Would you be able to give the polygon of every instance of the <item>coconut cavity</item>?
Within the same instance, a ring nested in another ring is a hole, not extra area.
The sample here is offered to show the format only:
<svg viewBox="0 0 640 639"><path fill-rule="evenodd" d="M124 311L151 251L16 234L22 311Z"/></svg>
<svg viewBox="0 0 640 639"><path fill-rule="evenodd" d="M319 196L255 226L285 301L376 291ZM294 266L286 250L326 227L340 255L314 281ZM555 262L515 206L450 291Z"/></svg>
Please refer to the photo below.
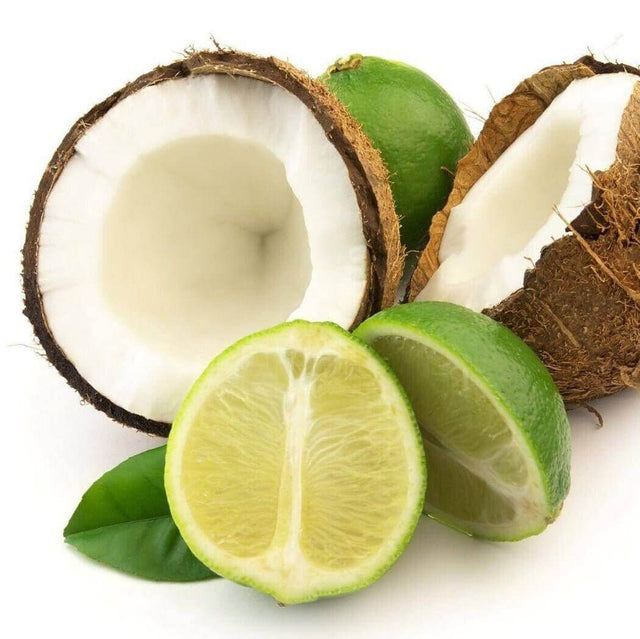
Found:
<svg viewBox="0 0 640 639"><path fill-rule="evenodd" d="M576 80L554 100L534 124L523 133L473 186L462 201L451 209L438 252L439 268L417 296L418 300L434 299L458 303L479 311L496 305L522 286L524 275L540 257L543 248L567 232L567 222L573 221L592 200L592 173L609 169L615 160L621 119L638 78L625 72Z"/></svg>
<svg viewBox="0 0 640 639"><path fill-rule="evenodd" d="M350 329L371 312L392 301L402 269L399 233L386 173L379 156L339 102L328 91L285 63L228 51L194 53L184 61L152 71L93 109L73 127L59 148L41 182L32 209L24 252L25 309L50 360L86 399L120 421L151 432L166 433L184 395L212 358L243 336L290 319L325 320Z"/></svg>
<svg viewBox="0 0 640 639"><path fill-rule="evenodd" d="M302 209L287 180L283 164L266 148L250 141L222 136L197 136L174 141L140 158L120 181L104 221L101 260L101 287L108 310L135 333L150 350L203 366L203 355L216 353L243 336L286 320L301 304L311 278L310 250Z"/></svg>

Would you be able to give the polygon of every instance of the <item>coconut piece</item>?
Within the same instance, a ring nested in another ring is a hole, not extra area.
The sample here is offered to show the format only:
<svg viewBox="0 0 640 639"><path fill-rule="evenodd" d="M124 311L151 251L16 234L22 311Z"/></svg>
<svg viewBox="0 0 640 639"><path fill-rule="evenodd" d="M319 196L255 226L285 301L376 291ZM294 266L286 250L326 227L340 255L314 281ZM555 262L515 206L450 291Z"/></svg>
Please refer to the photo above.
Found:
<svg viewBox="0 0 640 639"><path fill-rule="evenodd" d="M187 58L145 74L92 109L73 126L50 161L33 201L23 253L25 310L50 361L83 398L119 422L164 436L188 388L214 356L242 336L289 319L328 320L351 329L373 312L394 303L403 264L398 225L386 171L378 153L340 102L323 86L285 62L227 50L193 52Z"/></svg>
<svg viewBox="0 0 640 639"><path fill-rule="evenodd" d="M432 221L429 242L411 279L408 299L436 299L460 303L483 312L509 326L537 352L551 372L566 401L581 401L603 396L640 383L640 85L638 69L624 65L600 63L588 56L572 64L549 67L525 81L494 107L475 145L460 163L449 200Z"/></svg>

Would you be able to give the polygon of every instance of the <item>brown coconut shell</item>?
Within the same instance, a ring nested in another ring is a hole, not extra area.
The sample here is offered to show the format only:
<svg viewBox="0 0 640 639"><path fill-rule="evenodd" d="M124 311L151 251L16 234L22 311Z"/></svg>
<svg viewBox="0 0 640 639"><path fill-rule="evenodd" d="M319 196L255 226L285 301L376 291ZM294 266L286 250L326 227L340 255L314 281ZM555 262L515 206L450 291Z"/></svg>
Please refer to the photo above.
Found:
<svg viewBox="0 0 640 639"><path fill-rule="evenodd" d="M536 351L551 373L565 401L580 402L611 394L627 387L640 388L640 85L637 85L624 111L618 140L616 161L608 170L593 174L593 201L573 220L567 220L567 226L572 232L546 247L536 265L526 272L522 287L498 305L482 311L509 327ZM451 209L460 203L471 188L513 142L536 121L553 100L574 80L600 74L624 71L640 75L640 69L626 65L599 62L587 55L574 63L548 67L519 84L515 91L494 106L476 143L459 164L452 191L444 209L434 216L430 229L430 239L410 282L408 300L414 300L439 266L438 256L443 235Z"/></svg>
<svg viewBox="0 0 640 639"><path fill-rule="evenodd" d="M195 75L218 74L246 77L280 86L294 95L309 108L344 161L362 214L362 225L368 248L369 266L369 285L352 328L371 314L394 303L404 264L404 253L400 242L399 225L388 180L388 174L380 155L347 110L327 88L290 64L272 57L264 58L230 50L220 49L216 51L199 51L190 53L186 58L144 74L94 107L74 124L55 152L42 177L31 208L23 252L24 313L29 319L48 359L82 398L118 422L152 434L167 436L171 424L148 419L144 416L132 413L117 405L92 386L90 380L84 379L58 343L48 325L38 281L38 261L40 230L48 197L70 158L74 155L77 143L89 128L117 104L145 87Z"/></svg>

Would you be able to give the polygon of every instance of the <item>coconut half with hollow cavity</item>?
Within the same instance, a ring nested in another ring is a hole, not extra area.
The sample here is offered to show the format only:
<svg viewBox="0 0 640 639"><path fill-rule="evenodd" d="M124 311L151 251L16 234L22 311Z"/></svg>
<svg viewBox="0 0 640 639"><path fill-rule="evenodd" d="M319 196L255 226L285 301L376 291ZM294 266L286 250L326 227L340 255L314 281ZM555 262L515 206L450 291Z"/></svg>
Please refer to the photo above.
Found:
<svg viewBox="0 0 640 639"><path fill-rule="evenodd" d="M142 76L92 109L73 126L50 161L33 201L23 253L25 310L50 361L83 398L121 423L164 436L189 386L214 356L242 336L290 319L327 320L351 329L372 313L394 303L403 264L398 225L386 171L380 157L347 111L326 88L285 62L227 50L197 52Z"/></svg>
<svg viewBox="0 0 640 639"><path fill-rule="evenodd" d="M586 56L574 63L546 68L524 82L494 107L474 147L461 161L447 205L432 221L429 241L410 283L409 299L451 301L485 313L510 327L538 353L554 378L565 400L578 402L607 395L627 387L640 387L640 70L630 66L600 62Z"/></svg>

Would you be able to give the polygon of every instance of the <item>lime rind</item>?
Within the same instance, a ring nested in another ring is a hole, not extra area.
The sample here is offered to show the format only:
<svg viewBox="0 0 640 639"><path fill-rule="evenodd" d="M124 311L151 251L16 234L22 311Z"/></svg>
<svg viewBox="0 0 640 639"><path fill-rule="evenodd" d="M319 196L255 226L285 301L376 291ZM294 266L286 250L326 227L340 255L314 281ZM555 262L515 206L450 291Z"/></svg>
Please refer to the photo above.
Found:
<svg viewBox="0 0 640 639"><path fill-rule="evenodd" d="M336 325L329 323L310 323L300 319L243 339L216 357L192 388L179 411L169 438L165 476L168 498L173 517L191 550L203 563L222 576L264 592L284 603L295 603L348 593L371 584L390 568L410 541L422 511L426 484L425 456L418 427L410 404L405 392L388 366L373 350ZM300 573L303 577L300 582L283 580L263 569L257 569L257 562L241 560L221 551L194 522L194 518L180 489L181 457L190 419L194 417L201 402L215 386L215 379L225 374L224 368L245 351L258 353L267 347L270 341L275 348L282 338L297 332L303 336L297 345L301 348L313 349L318 336L305 343L304 333L319 331L330 337L331 349L339 355L352 354L366 362L381 383L382 392L389 394L400 421L409 427L403 429L404 445L410 471L406 506L393 534L369 560L349 571L321 570L309 562Z"/></svg>

